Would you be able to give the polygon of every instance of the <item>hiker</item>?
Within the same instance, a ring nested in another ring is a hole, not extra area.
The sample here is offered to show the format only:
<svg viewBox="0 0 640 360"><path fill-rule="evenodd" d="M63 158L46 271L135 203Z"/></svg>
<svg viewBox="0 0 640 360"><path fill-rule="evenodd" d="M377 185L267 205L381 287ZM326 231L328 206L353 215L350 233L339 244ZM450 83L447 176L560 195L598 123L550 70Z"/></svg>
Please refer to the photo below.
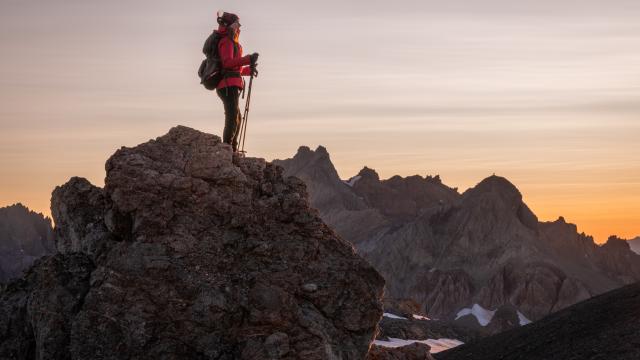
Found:
<svg viewBox="0 0 640 360"><path fill-rule="evenodd" d="M225 116L225 124L223 134L223 142L232 145L234 152L238 151L238 138L240 134L242 120L239 105L239 97L244 88L244 81L241 76L258 76L257 65L258 53L254 53L250 55L242 56L243 50L239 42L240 28L239 17L235 14L224 12L225 13L218 12L217 22L219 23L218 32L221 37L218 43L218 55L220 59L222 67L222 79L218 84L216 88L217 95L223 101Z"/></svg>

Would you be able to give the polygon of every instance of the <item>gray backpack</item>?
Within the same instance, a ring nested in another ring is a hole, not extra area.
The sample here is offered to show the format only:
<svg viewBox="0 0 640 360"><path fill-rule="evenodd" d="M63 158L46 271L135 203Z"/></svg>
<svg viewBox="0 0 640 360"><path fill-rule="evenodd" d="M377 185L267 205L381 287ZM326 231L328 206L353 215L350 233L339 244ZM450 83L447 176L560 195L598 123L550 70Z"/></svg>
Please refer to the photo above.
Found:
<svg viewBox="0 0 640 360"><path fill-rule="evenodd" d="M206 57L201 64L198 71L198 75L201 79L200 83L208 90L214 90L223 77L223 72L221 60L218 54L218 46L219 40L223 37L215 30L207 39L204 44L203 51Z"/></svg>

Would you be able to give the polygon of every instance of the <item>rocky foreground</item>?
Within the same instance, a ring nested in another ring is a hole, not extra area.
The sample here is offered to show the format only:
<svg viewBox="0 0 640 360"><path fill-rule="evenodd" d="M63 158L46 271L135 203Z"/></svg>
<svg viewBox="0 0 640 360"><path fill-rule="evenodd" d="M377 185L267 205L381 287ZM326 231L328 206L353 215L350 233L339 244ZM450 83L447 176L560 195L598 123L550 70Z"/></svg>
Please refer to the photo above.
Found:
<svg viewBox="0 0 640 360"><path fill-rule="evenodd" d="M524 360L553 359L575 360L606 359L627 360L640 359L640 283L636 283L590 299L569 307L532 324L505 332L437 354L437 360L486 360L501 359Z"/></svg>
<svg viewBox="0 0 640 360"><path fill-rule="evenodd" d="M280 168L261 159L234 157L230 147L215 136L178 126L165 135L133 148L121 148L106 163L105 188L101 189L80 178L74 178L53 192L52 208L55 224L57 254L40 259L22 279L10 283L0 294L0 359L364 359L374 338L382 310L383 279L367 262L355 254L353 247L327 227L308 203L304 184L296 178L284 178Z"/></svg>

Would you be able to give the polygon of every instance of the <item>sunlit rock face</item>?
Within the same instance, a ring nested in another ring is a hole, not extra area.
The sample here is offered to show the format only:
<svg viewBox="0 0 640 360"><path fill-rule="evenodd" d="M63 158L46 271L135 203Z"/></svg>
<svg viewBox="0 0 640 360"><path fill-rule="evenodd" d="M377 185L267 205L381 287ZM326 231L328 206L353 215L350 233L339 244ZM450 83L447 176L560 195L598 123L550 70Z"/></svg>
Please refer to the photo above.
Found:
<svg viewBox="0 0 640 360"><path fill-rule="evenodd" d="M419 303L422 311L431 318L453 320L459 311L477 304L490 311L501 310L500 322L481 327L475 320L477 330L497 332L521 322L513 320L519 315L528 320L537 320L548 314L597 294L640 280L640 257L614 238L602 246L596 245L591 237L578 233L575 225L567 223L561 218L552 222L541 222L525 203L519 190L505 178L493 175L461 194L454 188L446 186L438 176L393 177L382 181L375 170L365 167L356 175L346 180L340 179L325 148L320 147L315 151L302 146L294 158L274 161L284 167L286 175L295 175L307 183L312 205L316 207L325 221L341 235L355 245L358 253L365 257L387 279L385 296L395 299L411 299Z"/></svg>
<svg viewBox="0 0 640 360"><path fill-rule="evenodd" d="M282 168L257 158L237 157L219 137L179 126L163 136L132 148L121 147L106 163L105 189L97 188L84 179L74 178L54 191L52 207L55 216L58 254L39 261L24 278L9 284L0 295L0 358L25 359L38 358L240 359L364 359L373 340L382 311L383 278L355 252L351 244L338 237L309 206L305 185L298 178L284 178Z"/></svg>

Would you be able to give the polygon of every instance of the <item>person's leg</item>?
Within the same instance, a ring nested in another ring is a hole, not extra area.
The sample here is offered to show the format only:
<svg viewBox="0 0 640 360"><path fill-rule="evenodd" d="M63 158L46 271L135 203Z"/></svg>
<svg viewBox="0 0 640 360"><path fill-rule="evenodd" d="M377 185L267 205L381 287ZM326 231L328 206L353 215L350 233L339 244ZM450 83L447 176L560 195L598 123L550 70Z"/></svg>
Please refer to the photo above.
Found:
<svg viewBox="0 0 640 360"><path fill-rule="evenodd" d="M239 98L239 87L228 87L221 89L217 89L217 93L223 102L225 115L225 124L223 134L223 142L232 145L234 151L237 151L237 141L234 142L236 135L239 131L237 124L237 118L239 114L238 106Z"/></svg>
<svg viewBox="0 0 640 360"><path fill-rule="evenodd" d="M237 103L237 107L236 111L237 115L236 120L236 130L237 130L233 138L232 144L236 150L238 148L239 136L241 135L242 129L242 115L239 108L239 99L238 97Z"/></svg>

